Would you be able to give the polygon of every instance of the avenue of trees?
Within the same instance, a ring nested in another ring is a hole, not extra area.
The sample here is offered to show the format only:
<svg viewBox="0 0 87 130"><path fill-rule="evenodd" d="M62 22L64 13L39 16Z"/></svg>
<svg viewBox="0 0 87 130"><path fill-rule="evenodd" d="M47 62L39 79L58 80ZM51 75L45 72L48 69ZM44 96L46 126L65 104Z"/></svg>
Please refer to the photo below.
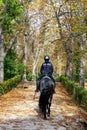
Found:
<svg viewBox="0 0 87 130"><path fill-rule="evenodd" d="M70 80L74 81L79 82L82 87L84 87L85 80L87 71L87 64L86 66L87 60L87 18L86 14L87 10L86 0L0 0L0 82L11 78L19 74L23 74L22 79L26 81L26 75L31 72L33 76L40 74L39 73L40 65L42 64L44 55L48 54L54 66L54 75L63 75L67 77L69 77Z"/></svg>

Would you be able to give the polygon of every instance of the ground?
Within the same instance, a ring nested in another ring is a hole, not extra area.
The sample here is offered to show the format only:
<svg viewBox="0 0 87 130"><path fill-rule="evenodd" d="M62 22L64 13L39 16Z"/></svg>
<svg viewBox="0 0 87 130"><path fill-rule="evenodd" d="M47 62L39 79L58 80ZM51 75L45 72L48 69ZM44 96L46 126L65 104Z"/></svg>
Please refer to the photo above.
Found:
<svg viewBox="0 0 87 130"><path fill-rule="evenodd" d="M12 90L6 94L0 97L0 130L87 130L87 125L84 121L80 112L80 110L72 101L70 96L66 91L62 84L61 83L57 83L56 88L56 94L54 94L54 95L51 108L51 115L47 120L43 120L42 116L38 111L38 104L39 94L38 92L35 99L33 99L35 87L34 83L28 82L27 84L26 82L25 89L22 83L18 85L18 87L17 88Z"/></svg>

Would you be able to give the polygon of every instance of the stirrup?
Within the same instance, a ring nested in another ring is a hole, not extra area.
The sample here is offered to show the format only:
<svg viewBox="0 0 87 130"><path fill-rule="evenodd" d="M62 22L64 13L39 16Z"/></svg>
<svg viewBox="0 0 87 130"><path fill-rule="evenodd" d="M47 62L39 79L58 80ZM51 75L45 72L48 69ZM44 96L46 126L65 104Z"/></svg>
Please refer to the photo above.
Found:
<svg viewBox="0 0 87 130"><path fill-rule="evenodd" d="M53 94L56 94L55 90L54 89Z"/></svg>

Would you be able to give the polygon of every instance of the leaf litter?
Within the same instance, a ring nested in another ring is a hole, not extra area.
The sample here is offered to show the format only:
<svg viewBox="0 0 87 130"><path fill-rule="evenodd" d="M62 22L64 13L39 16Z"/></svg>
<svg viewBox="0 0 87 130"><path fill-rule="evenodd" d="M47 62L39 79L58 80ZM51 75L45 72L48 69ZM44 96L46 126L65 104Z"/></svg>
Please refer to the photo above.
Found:
<svg viewBox="0 0 87 130"><path fill-rule="evenodd" d="M77 105L72 102L71 97L66 91L62 84L61 83L57 83L56 88L56 94L54 94L52 102L51 111L51 115L47 120L43 120L42 116L40 112L38 112L38 107L39 93L36 94L36 98L34 99L33 99L35 87L35 84L32 82L27 82L27 86L29 87L24 88L22 83L19 84L16 89L11 90L11 91L4 95L0 97L0 130L87 130L87 125L81 115L80 110Z"/></svg>

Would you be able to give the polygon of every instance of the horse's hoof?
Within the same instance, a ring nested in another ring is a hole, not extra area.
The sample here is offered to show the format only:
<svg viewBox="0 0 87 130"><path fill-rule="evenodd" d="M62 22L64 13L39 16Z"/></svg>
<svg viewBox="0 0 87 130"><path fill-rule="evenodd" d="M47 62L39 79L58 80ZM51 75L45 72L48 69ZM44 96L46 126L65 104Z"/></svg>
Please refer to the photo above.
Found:
<svg viewBox="0 0 87 130"><path fill-rule="evenodd" d="M43 119L46 120L48 118L45 116L43 116Z"/></svg>
<svg viewBox="0 0 87 130"><path fill-rule="evenodd" d="M48 114L48 117L50 117L50 114Z"/></svg>
<svg viewBox="0 0 87 130"><path fill-rule="evenodd" d="M42 118L45 120L47 120L47 118Z"/></svg>

